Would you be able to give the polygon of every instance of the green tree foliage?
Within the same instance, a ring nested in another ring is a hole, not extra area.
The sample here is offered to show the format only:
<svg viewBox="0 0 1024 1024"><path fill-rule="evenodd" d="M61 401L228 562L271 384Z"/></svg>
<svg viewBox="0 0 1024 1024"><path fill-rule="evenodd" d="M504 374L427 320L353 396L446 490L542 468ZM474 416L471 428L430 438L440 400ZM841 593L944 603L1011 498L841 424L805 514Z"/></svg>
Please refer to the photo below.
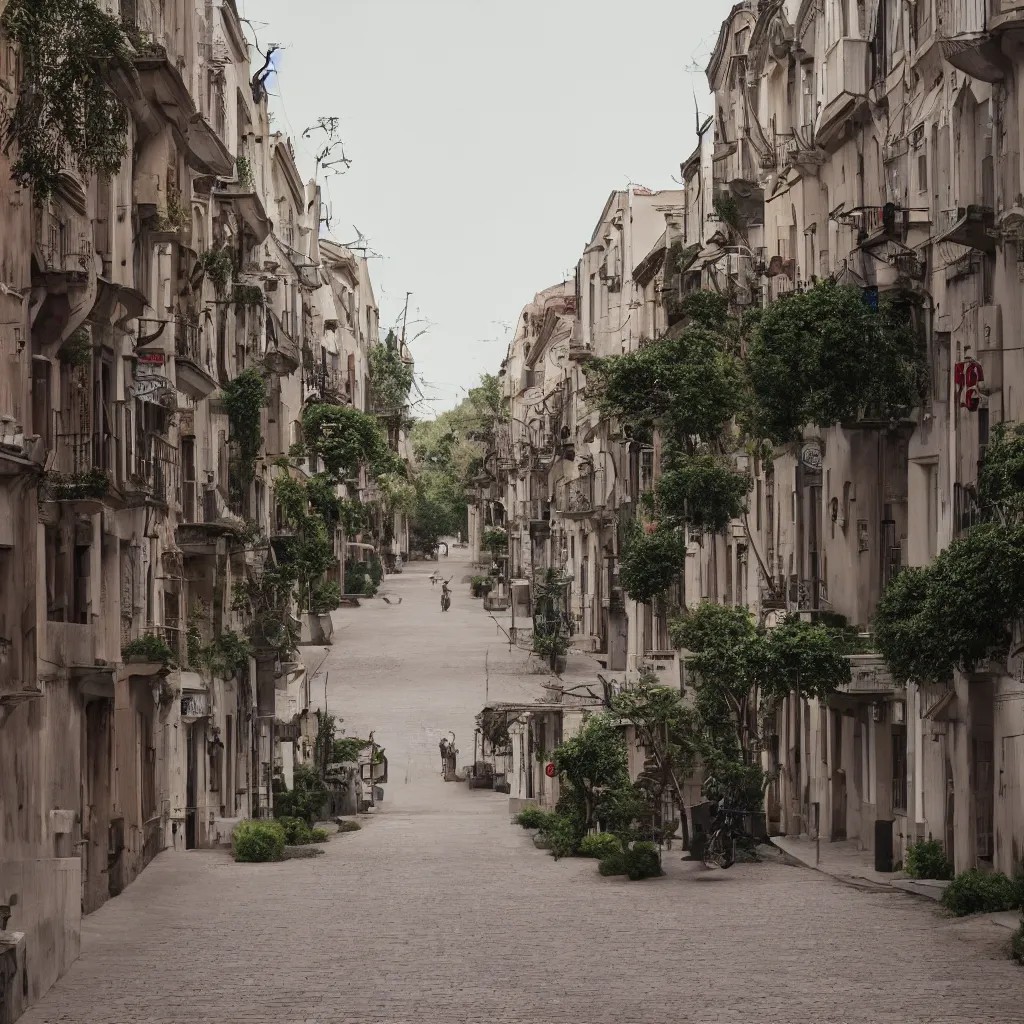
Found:
<svg viewBox="0 0 1024 1024"><path fill-rule="evenodd" d="M694 727L705 772L714 776L736 804L758 810L764 781L757 754L762 745L762 723L769 720L783 698L793 690L823 701L850 678L850 668L845 656L848 641L840 630L790 617L773 630L759 629L748 610L703 601L697 608L669 624L673 644L690 652L688 667L695 684Z"/></svg>
<svg viewBox="0 0 1024 1024"><path fill-rule="evenodd" d="M235 496L239 501L246 492L255 475L255 465L263 449L262 412L267 403L266 377L261 369L249 368L223 386L223 397L229 420L229 439L236 447L233 456L233 486L236 491Z"/></svg>
<svg viewBox="0 0 1024 1024"><path fill-rule="evenodd" d="M691 326L676 336L664 338L627 355L594 361L587 370L588 394L595 394L603 410L637 429L658 427L668 446L693 455L703 446L719 439L731 420L745 407L741 364L729 351L725 336L700 326Z"/></svg>
<svg viewBox="0 0 1024 1024"><path fill-rule="evenodd" d="M361 465L366 465L375 476L385 473L402 473L404 469L401 461L388 445L388 440L375 417L348 406L321 403L305 406L302 417L303 442L306 450L323 461L327 475L331 482L340 483L357 476Z"/></svg>
<svg viewBox="0 0 1024 1024"><path fill-rule="evenodd" d="M1020 519L1024 508L1024 425L1013 423L1000 423L993 429L985 455L978 469L978 494L983 513L988 517L1015 521Z"/></svg>
<svg viewBox="0 0 1024 1024"><path fill-rule="evenodd" d="M623 587L634 600L648 602L658 595L666 591L678 577L685 564L686 551L685 536L671 525L649 524L646 528L638 524L634 524L621 555L620 566L620 578Z"/></svg>
<svg viewBox="0 0 1024 1024"><path fill-rule="evenodd" d="M921 396L923 381L923 349L911 323L909 304L883 297L875 310L860 289L823 282L810 289L780 297L761 313L747 362L753 401L751 428L754 435L782 442L798 438L804 425L812 423L823 427L858 419L865 411L873 418L887 419L913 406Z"/></svg>
<svg viewBox="0 0 1024 1024"><path fill-rule="evenodd" d="M949 680L956 668L970 670L986 658L1004 658L1010 649L1013 623L1024 616L1024 525L1004 526L998 523L983 523L942 551L928 567L906 570L899 574L882 595L874 619L875 642L896 677L924 682Z"/></svg>
<svg viewBox="0 0 1024 1024"><path fill-rule="evenodd" d="M11 176L20 184L33 190L34 201L41 205L57 188L61 170L71 167L85 177L92 175L114 176L128 152L129 115L123 103L108 86L110 70L117 64L131 75L134 55L116 19L99 8L93 0L9 0L0 19L0 27L18 47L22 78L14 107L0 106L0 130L5 154L17 149Z"/></svg>
<svg viewBox="0 0 1024 1024"><path fill-rule="evenodd" d="M411 435L414 457L414 485L416 489L416 505L410 521L414 544L419 550L434 551L441 536L455 535L467 529L467 494L471 490L473 477L483 469L485 456L493 450L496 425L505 413L499 379L492 375L483 375L479 386L470 390L467 398L454 409L443 413L435 419L414 424Z"/></svg>
<svg viewBox="0 0 1024 1024"><path fill-rule="evenodd" d="M293 532L289 535L278 538L275 545L280 563L291 568L294 573L299 610L310 610L314 602L314 586L321 583L324 575L337 562L333 541L323 517L310 500L307 483L292 477L289 473L283 473L274 481L274 494L281 511L285 526ZM319 610L330 610L322 608L324 592L318 590L316 601Z"/></svg>
<svg viewBox="0 0 1024 1024"><path fill-rule="evenodd" d="M413 366L403 360L394 333L389 331L386 341L372 346L369 353L369 380L371 402L376 410L399 410L407 403L414 378Z"/></svg>
<svg viewBox="0 0 1024 1024"><path fill-rule="evenodd" d="M608 714L597 714L588 718L577 733L554 751L554 766L580 803L584 826L579 838L593 825L600 792L629 785L627 750L621 731Z"/></svg>
<svg viewBox="0 0 1024 1024"><path fill-rule="evenodd" d="M699 531L718 532L724 529L732 519L741 517L747 510L747 496L751 485L748 474L736 472L731 461L725 456L706 453L699 455L679 455L672 459L669 466L658 479L653 499L647 501L654 515L660 515L664 521L688 526Z"/></svg>

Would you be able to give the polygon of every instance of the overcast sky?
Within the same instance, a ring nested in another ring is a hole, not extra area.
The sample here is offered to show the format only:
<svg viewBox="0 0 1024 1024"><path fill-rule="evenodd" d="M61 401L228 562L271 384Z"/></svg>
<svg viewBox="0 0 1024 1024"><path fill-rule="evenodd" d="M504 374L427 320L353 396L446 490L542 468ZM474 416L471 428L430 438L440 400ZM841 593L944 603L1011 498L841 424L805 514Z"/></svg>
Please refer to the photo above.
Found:
<svg viewBox="0 0 1024 1024"><path fill-rule="evenodd" d="M417 331L429 327L413 344L417 373L429 403L417 408L424 417L454 405L485 371L496 372L507 346L508 330L532 295L572 271L610 192L632 182L654 189L673 187L673 176L695 145L694 93L704 114L711 109L704 71L730 0L237 0L263 51L271 41L282 47L271 103L276 127L297 136L320 116L338 116L351 169L325 182L333 216L331 236L343 243L356 239L356 225L381 258L371 260L371 271L383 326L399 320L407 290L412 292L409 318ZM312 145L296 137L297 156L304 178L313 175Z"/></svg>

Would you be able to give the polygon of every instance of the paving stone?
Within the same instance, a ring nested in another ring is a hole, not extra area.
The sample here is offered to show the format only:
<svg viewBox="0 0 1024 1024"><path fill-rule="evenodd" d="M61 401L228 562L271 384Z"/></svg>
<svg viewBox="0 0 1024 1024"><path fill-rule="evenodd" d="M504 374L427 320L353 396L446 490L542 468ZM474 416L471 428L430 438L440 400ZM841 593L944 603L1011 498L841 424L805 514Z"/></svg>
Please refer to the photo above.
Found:
<svg viewBox="0 0 1024 1024"><path fill-rule="evenodd" d="M506 796L441 781L438 739L454 729L462 765L472 760L472 722L487 693L493 699L531 699L541 691L524 652L509 651L494 623L460 587L445 615L427 578L435 564L414 564L387 586L405 599L398 605L374 601L337 613L336 645L327 659L329 705L353 736L373 729L389 755L390 778L381 810L360 818L363 830L330 839L321 858L264 865L236 865L225 852L165 852L122 894L85 920L82 957L45 999L22 1018L25 1024L201 1024L356 1024L578 1024L711 1024L1024 1022L1024 971L1004 958L1005 931L941 918L930 903L896 891L862 892L805 869L768 861L711 873L673 853L666 855L667 877L636 883L598 876L593 860L555 860L533 847L529 833L509 825ZM322 698L322 674L311 687Z"/></svg>

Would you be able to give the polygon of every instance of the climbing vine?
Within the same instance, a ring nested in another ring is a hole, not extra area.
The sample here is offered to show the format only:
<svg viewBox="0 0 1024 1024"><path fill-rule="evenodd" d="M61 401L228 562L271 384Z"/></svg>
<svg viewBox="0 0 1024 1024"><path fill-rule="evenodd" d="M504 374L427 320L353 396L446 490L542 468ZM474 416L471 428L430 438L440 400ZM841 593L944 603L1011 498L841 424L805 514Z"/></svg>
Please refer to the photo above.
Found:
<svg viewBox="0 0 1024 1024"><path fill-rule="evenodd" d="M280 564L292 568L297 591L296 595L300 610L311 610L311 605L316 604L318 613L332 609L324 607L328 594L321 588L314 601L314 589L328 570L337 564L332 538L322 515L311 504L307 484L286 473L277 477L274 483L274 493L286 525L293 531L292 535L279 539L276 545Z"/></svg>
<svg viewBox="0 0 1024 1024"><path fill-rule="evenodd" d="M130 71L133 67L133 53L116 20L90 0L9 0L0 19L0 26L19 49L22 78L14 108L0 108L0 130L5 154L16 148L17 155L11 173L16 182L33 190L34 201L40 205L57 189L61 171L70 165L83 175L115 175L128 151L129 112L108 85L107 76L115 63Z"/></svg>
<svg viewBox="0 0 1024 1024"><path fill-rule="evenodd" d="M398 342L390 331L385 342L373 345L369 352L369 378L371 399L375 407L382 410L399 409L406 404L413 384L413 368L402 357L398 349Z"/></svg>
<svg viewBox="0 0 1024 1024"><path fill-rule="evenodd" d="M249 368L223 387L223 396L229 419L229 438L237 447L232 459L238 498L247 493L249 485L255 477L255 466L263 447L262 424L262 411L267 403L266 379L262 371L256 368Z"/></svg>
<svg viewBox="0 0 1024 1024"><path fill-rule="evenodd" d="M219 295L223 292L231 281L236 269L235 254L226 246L221 248L206 250L199 257L197 261L197 267L213 284Z"/></svg>

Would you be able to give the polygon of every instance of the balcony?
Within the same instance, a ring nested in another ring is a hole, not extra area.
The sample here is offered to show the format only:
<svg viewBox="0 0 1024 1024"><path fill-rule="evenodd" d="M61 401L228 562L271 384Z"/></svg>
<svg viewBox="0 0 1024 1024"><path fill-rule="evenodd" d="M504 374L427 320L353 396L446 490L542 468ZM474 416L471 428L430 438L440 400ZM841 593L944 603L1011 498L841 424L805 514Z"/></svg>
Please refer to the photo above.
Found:
<svg viewBox="0 0 1024 1024"><path fill-rule="evenodd" d="M987 7L991 4L996 7L1011 7L1007 0L936 0L936 33L944 59L968 75L990 83L1001 80L1008 62L1002 55L999 42L990 34ZM1013 7L1020 7L1020 3L1013 3Z"/></svg>
<svg viewBox="0 0 1024 1024"><path fill-rule="evenodd" d="M935 243L948 243L991 254L995 252L999 237L999 233L995 226L995 212L990 206L969 205L942 211L937 218L936 226Z"/></svg>
<svg viewBox="0 0 1024 1024"><path fill-rule="evenodd" d="M257 243L262 243L270 233L272 225L259 194L253 190L251 181L238 181L229 183L221 183L214 193L214 198L223 205L232 207L238 220L245 225Z"/></svg>
<svg viewBox="0 0 1024 1024"><path fill-rule="evenodd" d="M849 123L867 106L869 43L865 40L843 37L826 54L824 73L824 93L823 104L814 130L817 144L827 149L831 144L839 141L845 134Z"/></svg>
<svg viewBox="0 0 1024 1024"><path fill-rule="evenodd" d="M897 684L880 653L846 655L851 668L851 682L840 687L839 693L843 695L877 697L894 697L904 688Z"/></svg>
<svg viewBox="0 0 1024 1024"><path fill-rule="evenodd" d="M826 158L825 153L816 145L814 124L808 124L791 130L790 134L777 136L775 141L774 166L781 172L790 167L799 168L822 165ZM762 159L762 166L767 162Z"/></svg>
<svg viewBox="0 0 1024 1024"><path fill-rule="evenodd" d="M178 462L178 450L167 441L155 434L148 434L138 440L128 478L124 487L126 503L135 505L154 504L164 507L168 505L170 495L175 493Z"/></svg>
<svg viewBox="0 0 1024 1024"><path fill-rule="evenodd" d="M183 317L176 317L174 323L176 384L179 390L196 400L207 398L217 387L212 354L208 346L204 345L199 325Z"/></svg>
<svg viewBox="0 0 1024 1024"><path fill-rule="evenodd" d="M591 470L572 480L563 480L558 483L556 489L556 512L565 518L576 520L590 517L604 507L603 489L598 486L598 474Z"/></svg>
<svg viewBox="0 0 1024 1024"><path fill-rule="evenodd" d="M320 366L316 366L306 377L306 400L338 405L350 405L348 382L347 376L339 371Z"/></svg>
<svg viewBox="0 0 1024 1024"><path fill-rule="evenodd" d="M301 363L301 355L298 346L285 329L279 316L268 305L267 334L267 350L263 361L266 368L271 372L279 376L287 376L296 371Z"/></svg>
<svg viewBox="0 0 1024 1024"><path fill-rule="evenodd" d="M111 478L103 464L104 446L97 436L90 433L57 433L54 438L53 461L40 486L40 496L42 500L72 502L82 506L82 511L99 511L107 502L110 491Z"/></svg>

